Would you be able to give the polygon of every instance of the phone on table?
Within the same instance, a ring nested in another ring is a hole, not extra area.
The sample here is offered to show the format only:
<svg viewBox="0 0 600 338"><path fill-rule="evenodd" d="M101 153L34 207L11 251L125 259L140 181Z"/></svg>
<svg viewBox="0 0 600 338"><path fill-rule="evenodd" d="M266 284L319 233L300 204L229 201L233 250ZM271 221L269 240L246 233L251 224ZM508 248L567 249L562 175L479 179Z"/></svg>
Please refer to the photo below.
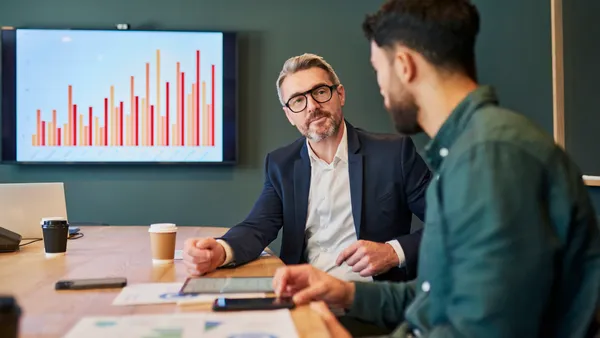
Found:
<svg viewBox="0 0 600 338"><path fill-rule="evenodd" d="M55 284L55 290L79 290L96 289L119 288L125 287L127 284L127 279L122 277L113 277L109 278L104 278L82 279L60 280Z"/></svg>
<svg viewBox="0 0 600 338"><path fill-rule="evenodd" d="M264 310L287 309L292 309L296 306L291 298L280 298L276 297L258 298L234 298L220 297L214 300L213 307L212 306L213 311L231 311L254 310Z"/></svg>

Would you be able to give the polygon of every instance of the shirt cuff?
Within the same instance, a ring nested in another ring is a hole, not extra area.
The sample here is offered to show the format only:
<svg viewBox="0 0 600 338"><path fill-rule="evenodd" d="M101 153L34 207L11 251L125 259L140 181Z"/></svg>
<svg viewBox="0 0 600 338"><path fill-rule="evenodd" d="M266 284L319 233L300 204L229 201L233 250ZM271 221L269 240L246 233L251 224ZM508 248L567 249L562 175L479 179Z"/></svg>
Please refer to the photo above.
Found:
<svg viewBox="0 0 600 338"><path fill-rule="evenodd" d="M233 250L229 244L225 241L220 239L215 240L222 246L225 252L225 259L224 263L219 267L221 267L225 266L231 263L234 259L234 255Z"/></svg>
<svg viewBox="0 0 600 338"><path fill-rule="evenodd" d="M390 240L392 241L387 241L386 244L388 244L392 246L397 255L399 260L399 264L398 267L404 267L405 265L405 255L401 245L400 244L398 240Z"/></svg>

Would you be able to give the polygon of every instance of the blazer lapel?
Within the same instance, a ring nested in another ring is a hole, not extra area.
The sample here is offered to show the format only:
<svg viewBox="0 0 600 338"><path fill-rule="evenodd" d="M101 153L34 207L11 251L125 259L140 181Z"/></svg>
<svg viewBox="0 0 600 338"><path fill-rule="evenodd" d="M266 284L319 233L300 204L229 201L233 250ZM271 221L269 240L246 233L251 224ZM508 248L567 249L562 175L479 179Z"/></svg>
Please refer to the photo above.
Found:
<svg viewBox="0 0 600 338"><path fill-rule="evenodd" d="M359 152L360 148L360 142L357 134L354 128L348 123L346 123L347 128L349 168L349 175L351 198L351 203L357 239L360 239L360 231L362 222L363 192L363 155Z"/></svg>
<svg viewBox="0 0 600 338"><path fill-rule="evenodd" d="M306 226L307 215L308 211L308 202L310 185L311 173L310 161L306 143L305 143L301 150L300 158L295 161L294 170L294 185L295 213L296 229L302 229L302 234Z"/></svg>

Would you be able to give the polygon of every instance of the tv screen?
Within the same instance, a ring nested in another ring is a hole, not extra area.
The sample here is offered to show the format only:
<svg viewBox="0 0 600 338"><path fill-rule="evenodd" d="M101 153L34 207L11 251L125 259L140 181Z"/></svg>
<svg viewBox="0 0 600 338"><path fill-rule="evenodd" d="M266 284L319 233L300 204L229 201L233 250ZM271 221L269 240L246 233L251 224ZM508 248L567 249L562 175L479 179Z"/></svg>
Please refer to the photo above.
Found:
<svg viewBox="0 0 600 338"><path fill-rule="evenodd" d="M220 32L102 30L60 29L3 29L1 33L2 65L2 158L3 162L35 163L235 163L237 159L237 53L235 33Z"/></svg>

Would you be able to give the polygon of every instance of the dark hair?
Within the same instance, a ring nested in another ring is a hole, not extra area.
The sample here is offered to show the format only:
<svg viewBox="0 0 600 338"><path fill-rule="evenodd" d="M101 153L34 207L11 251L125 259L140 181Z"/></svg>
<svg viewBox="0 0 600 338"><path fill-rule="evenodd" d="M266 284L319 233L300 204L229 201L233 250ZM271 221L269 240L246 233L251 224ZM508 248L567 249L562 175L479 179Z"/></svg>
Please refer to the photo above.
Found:
<svg viewBox="0 0 600 338"><path fill-rule="evenodd" d="M463 72L476 81L475 48L476 37L479 31L480 21L477 9L467 0L387 0L376 13L367 16L363 24L363 29L367 38L376 43L379 47L392 48L398 43L418 52L433 65L449 70Z"/></svg>

